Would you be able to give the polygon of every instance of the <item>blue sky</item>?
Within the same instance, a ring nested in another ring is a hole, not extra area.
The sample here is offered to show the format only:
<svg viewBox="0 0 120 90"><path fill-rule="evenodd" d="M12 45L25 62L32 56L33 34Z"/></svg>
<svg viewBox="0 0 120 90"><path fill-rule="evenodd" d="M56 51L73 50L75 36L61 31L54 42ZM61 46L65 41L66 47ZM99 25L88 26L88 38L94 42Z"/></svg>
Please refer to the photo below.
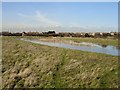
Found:
<svg viewBox="0 0 120 90"><path fill-rule="evenodd" d="M55 2L15 2L5 2L3 3L2 4L2 12L3 18L2 16L3 21L3 25L6 25L6 27L17 26L15 27L22 26L29 26L33 27L37 26L44 27L75 27L90 28L90 27L95 29L96 28L111 27L115 27L115 29L114 29L115 31L118 23L118 3L116 2Z"/></svg>

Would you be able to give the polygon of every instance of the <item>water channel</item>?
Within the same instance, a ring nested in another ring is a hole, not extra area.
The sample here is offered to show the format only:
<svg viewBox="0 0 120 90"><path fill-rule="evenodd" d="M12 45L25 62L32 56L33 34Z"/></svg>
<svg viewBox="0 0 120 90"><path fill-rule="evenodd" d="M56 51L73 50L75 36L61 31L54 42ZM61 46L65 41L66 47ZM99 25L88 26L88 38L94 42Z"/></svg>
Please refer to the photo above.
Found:
<svg viewBox="0 0 120 90"><path fill-rule="evenodd" d="M78 44L80 45L68 44L60 42L48 42L35 39L30 39L22 38L19 40L21 40L34 43L46 45L51 46L59 47L71 49L78 50L86 51L100 53L108 54L116 56L120 56L120 54L117 52L120 52L120 49L114 46L109 45L105 46L107 45L101 45L90 43L82 42Z"/></svg>

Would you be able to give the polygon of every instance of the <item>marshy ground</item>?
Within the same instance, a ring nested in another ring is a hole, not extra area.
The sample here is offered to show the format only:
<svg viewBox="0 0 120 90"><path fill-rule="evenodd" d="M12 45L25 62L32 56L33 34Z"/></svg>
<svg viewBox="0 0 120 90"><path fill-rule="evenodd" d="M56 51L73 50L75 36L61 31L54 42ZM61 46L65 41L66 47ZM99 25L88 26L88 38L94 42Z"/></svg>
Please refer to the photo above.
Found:
<svg viewBox="0 0 120 90"><path fill-rule="evenodd" d="M114 88L118 87L118 56L114 56L110 55L95 53L88 52L76 50L72 50L63 48L53 47L45 45L36 44L19 40L16 39L19 37L2 37L2 64L3 82L2 87L4 88L8 88L29 87L50 88ZM68 40L79 41L92 42L102 44L113 45L117 46L118 45L118 41L117 40L113 40L99 39L100 40L81 38L61 38L61 40L63 39ZM27 37L30 38L37 38L39 39L41 37Z"/></svg>

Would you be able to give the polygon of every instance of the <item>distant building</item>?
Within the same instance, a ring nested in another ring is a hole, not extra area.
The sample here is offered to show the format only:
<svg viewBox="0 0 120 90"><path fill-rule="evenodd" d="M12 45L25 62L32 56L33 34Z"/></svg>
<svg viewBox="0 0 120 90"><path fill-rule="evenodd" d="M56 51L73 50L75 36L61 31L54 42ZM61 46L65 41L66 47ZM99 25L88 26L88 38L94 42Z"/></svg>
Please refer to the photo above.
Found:
<svg viewBox="0 0 120 90"><path fill-rule="evenodd" d="M55 34L55 31L49 31L47 32L41 32L44 34Z"/></svg>
<svg viewBox="0 0 120 90"><path fill-rule="evenodd" d="M22 32L22 36L26 36L26 32Z"/></svg>
<svg viewBox="0 0 120 90"><path fill-rule="evenodd" d="M95 36L95 32L92 32L88 33L90 37L94 37Z"/></svg>
<svg viewBox="0 0 120 90"><path fill-rule="evenodd" d="M110 35L113 36L115 35L115 32L110 32Z"/></svg>
<svg viewBox="0 0 120 90"><path fill-rule="evenodd" d="M103 34L103 32L100 32L101 37Z"/></svg>
<svg viewBox="0 0 120 90"><path fill-rule="evenodd" d="M48 31L48 34L55 34L55 31Z"/></svg>

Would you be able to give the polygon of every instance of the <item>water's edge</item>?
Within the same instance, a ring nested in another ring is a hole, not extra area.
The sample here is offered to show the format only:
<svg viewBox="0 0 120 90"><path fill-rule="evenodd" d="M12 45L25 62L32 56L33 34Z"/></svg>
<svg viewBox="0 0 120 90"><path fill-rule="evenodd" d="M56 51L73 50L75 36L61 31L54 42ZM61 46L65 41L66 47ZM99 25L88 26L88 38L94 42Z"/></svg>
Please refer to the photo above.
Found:
<svg viewBox="0 0 120 90"><path fill-rule="evenodd" d="M61 42L62 43L54 42L48 42L35 39L20 38L19 40L21 40L34 43L46 45L50 46L54 46L59 47L71 49L78 50L86 51L99 53L108 54L115 56L120 56L118 52L120 52L120 49L116 48L118 47L107 45L109 46L101 46L97 44L82 42L83 43L79 43L79 46L77 45L66 44Z"/></svg>

